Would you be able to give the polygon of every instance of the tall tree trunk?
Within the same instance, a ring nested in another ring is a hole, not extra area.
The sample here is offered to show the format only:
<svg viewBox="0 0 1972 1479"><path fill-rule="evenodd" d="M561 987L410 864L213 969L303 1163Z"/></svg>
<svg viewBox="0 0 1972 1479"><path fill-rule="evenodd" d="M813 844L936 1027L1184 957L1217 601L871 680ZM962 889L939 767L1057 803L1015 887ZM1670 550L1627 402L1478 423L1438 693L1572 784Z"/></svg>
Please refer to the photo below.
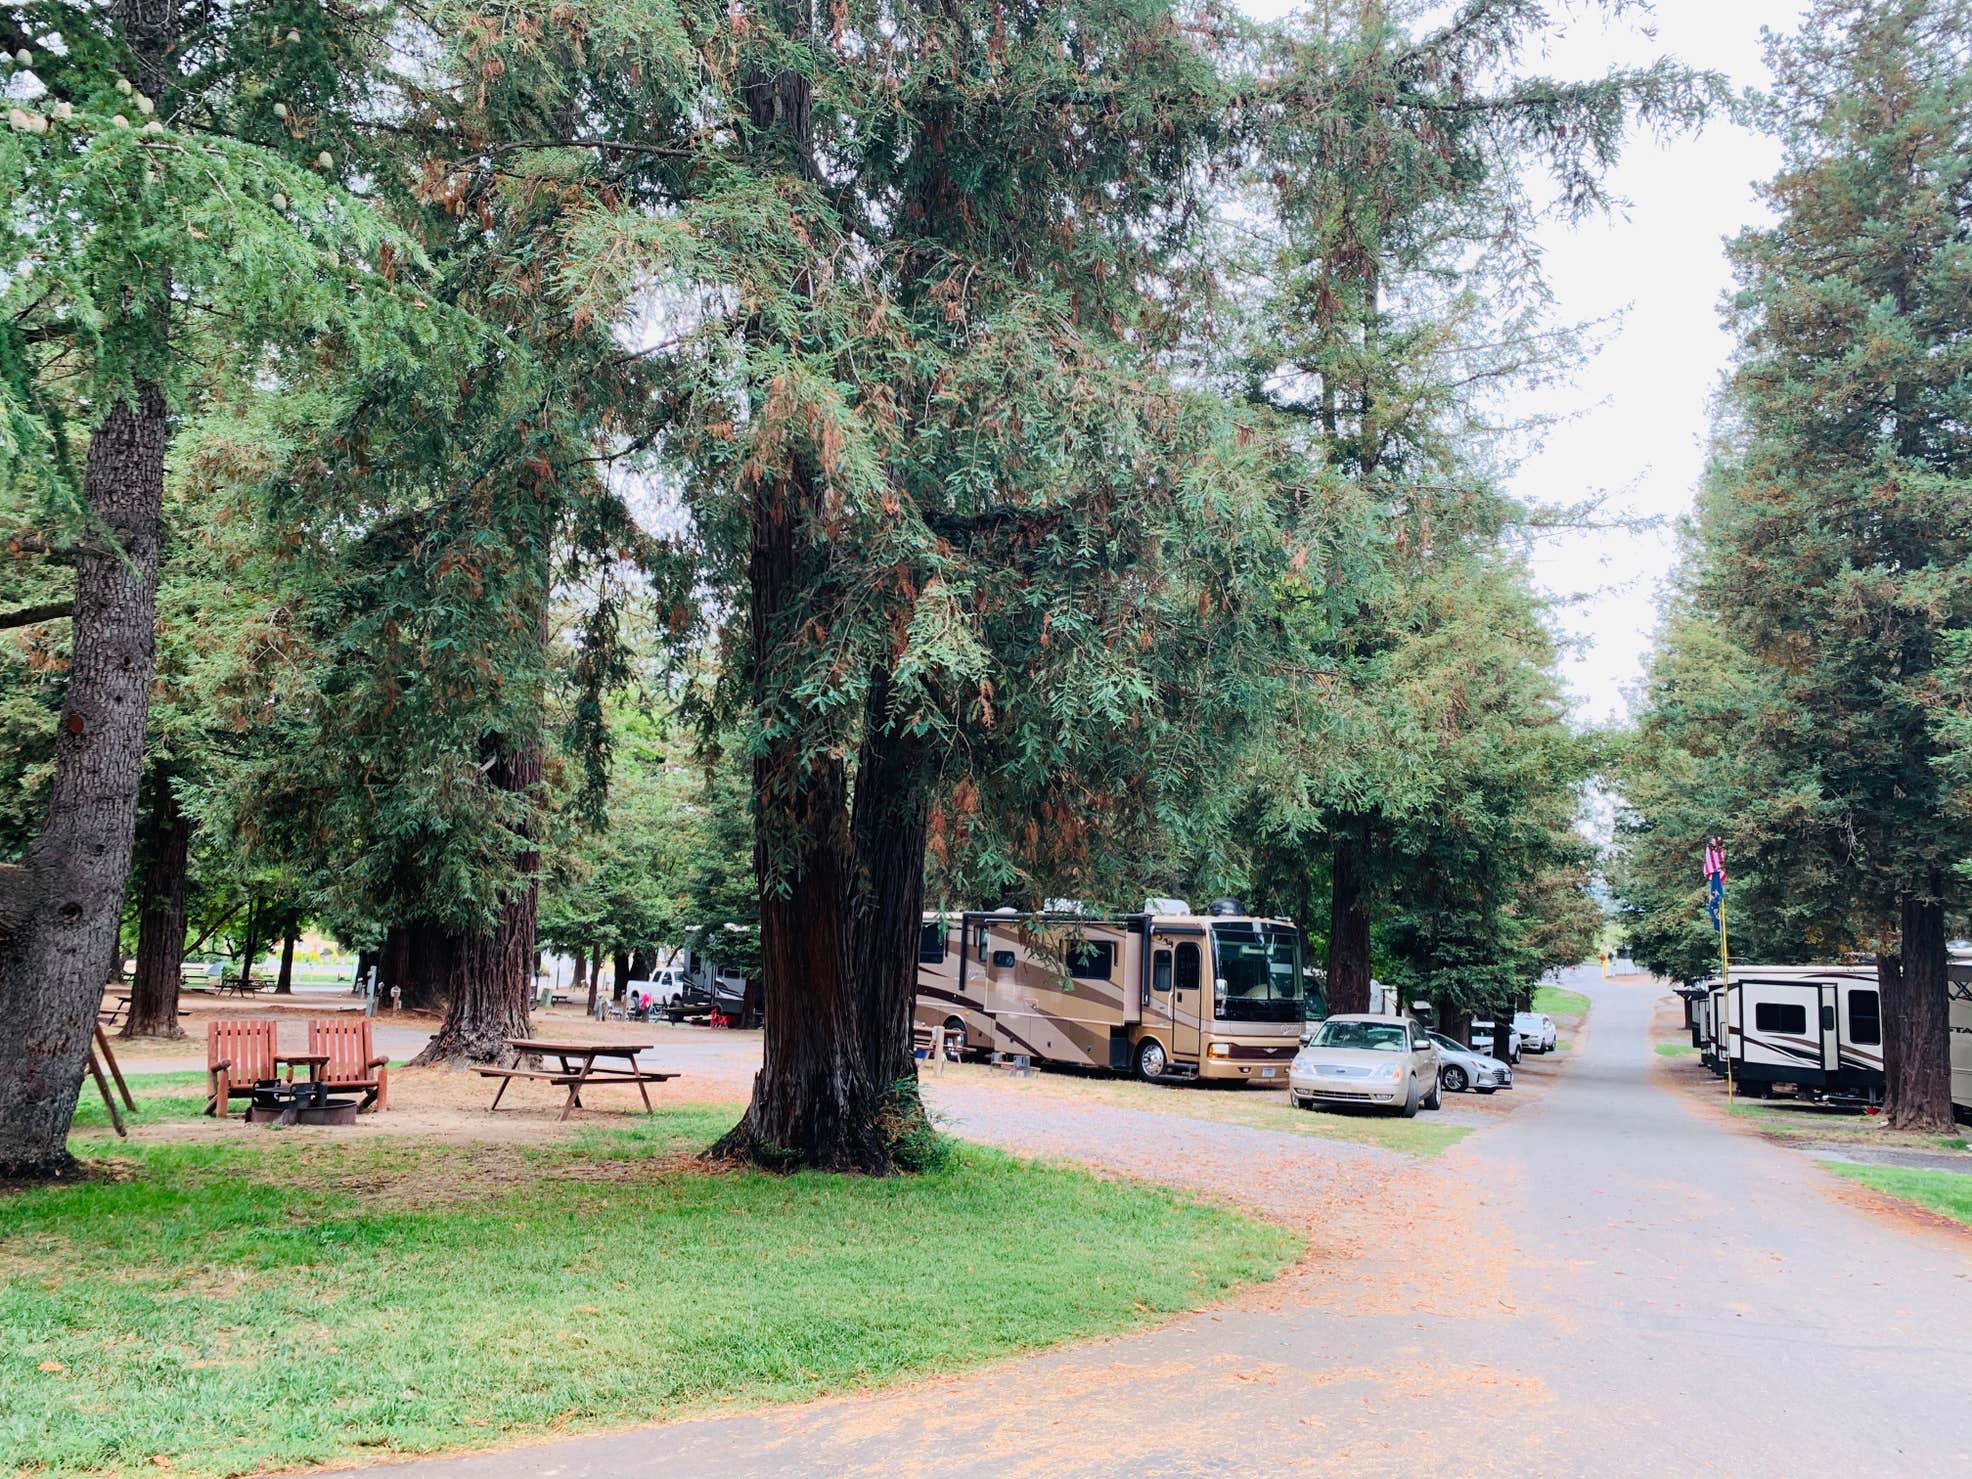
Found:
<svg viewBox="0 0 1972 1479"><path fill-rule="evenodd" d="M573 948L573 973L571 985L571 993L584 990L589 983L587 948L579 945ZM591 1004L593 1004L593 993L591 989Z"/></svg>
<svg viewBox="0 0 1972 1479"><path fill-rule="evenodd" d="M614 984L616 999L622 1000L627 990L629 980L649 981L654 977L657 967L655 950L640 949L632 953L628 972Z"/></svg>
<svg viewBox="0 0 1972 1479"><path fill-rule="evenodd" d="M851 919L850 957L857 971L862 1059L875 1085L893 1101L908 1097L910 1114L919 1114L914 1094L899 1094L899 1085L914 1084L917 1074L912 1027L917 981L929 807L929 779L923 742L890 723L888 674L873 675L856 777L852 837L856 867Z"/></svg>
<svg viewBox="0 0 1972 1479"><path fill-rule="evenodd" d="M457 936L452 943L446 1014L437 1033L413 1061L415 1067L462 1061L491 1062L504 1054L508 1038L526 1037L530 1030L530 1001L538 912L539 849L532 847L517 860L523 883L508 895L496 928ZM510 757L501 754L488 775L492 783L534 799L537 809L543 764L541 748L531 744Z"/></svg>
<svg viewBox="0 0 1972 1479"><path fill-rule="evenodd" d="M242 989L250 989L253 981L253 966L261 945L259 934L263 921L263 913L258 903L249 897L240 971Z"/></svg>
<svg viewBox="0 0 1972 1479"><path fill-rule="evenodd" d="M170 776L158 771L155 778L142 887L136 973L133 981L130 1008L121 1035L126 1038L149 1037L181 1039L185 1036L178 1017L187 920L185 892L193 824L180 808Z"/></svg>
<svg viewBox="0 0 1972 1479"><path fill-rule="evenodd" d="M450 985L455 936L429 918L417 917L389 926L379 961L379 998L388 1002L392 988L399 990L398 1005L409 1010L428 1010L441 1004Z"/></svg>
<svg viewBox="0 0 1972 1479"><path fill-rule="evenodd" d="M848 912L853 874L846 767L838 752L809 745L798 721L766 724L766 742L754 759L755 869L759 900L760 994L764 1026L763 1061L745 1117L708 1154L785 1170L803 1166L884 1173L892 1166L882 1127L882 1086L874 1083L860 1052L860 1016L849 957ZM819 510L819 485L801 452L753 485L750 564L751 677L756 714L767 722L780 712L776 674L801 622L800 593L829 555L810 542L807 529ZM749 76L745 89L750 122L775 165L812 179L810 84L799 71L762 72ZM807 9L782 0L790 35L802 36L813 28Z"/></svg>
<svg viewBox="0 0 1972 1479"><path fill-rule="evenodd" d="M760 984L764 1022L763 1061L746 1115L709 1153L716 1159L744 1160L783 1170L805 1165L838 1170L888 1171L890 1162L879 1125L879 1094L861 1060L857 1010L848 958L847 915L852 871L845 766L832 752L810 753L796 726L769 726L769 740L754 760L755 869L759 903ZM816 487L800 470L791 470L756 494L750 567L752 659L756 707L763 716L772 712L771 674L801 582L804 529L816 504Z"/></svg>
<svg viewBox="0 0 1972 1479"><path fill-rule="evenodd" d="M296 943L297 925L291 916L285 920L282 935L282 948L275 990L276 994L292 994L292 977L293 959Z"/></svg>
<svg viewBox="0 0 1972 1479"><path fill-rule="evenodd" d="M1367 1012L1370 1002L1371 974L1366 826L1352 818L1335 833L1331 891L1330 932L1327 969L1327 1000L1331 1014Z"/></svg>
<svg viewBox="0 0 1972 1479"><path fill-rule="evenodd" d="M1886 1052L1887 1116L1890 1128L1945 1133L1952 1129L1949 1005L1949 954L1943 902L1938 896L1940 879L1931 878L1926 893L1907 895L1902 901L1900 950L1903 974L1896 999L1884 1001L1886 1038L1896 1044L1894 1054Z"/></svg>
<svg viewBox="0 0 1972 1479"><path fill-rule="evenodd" d="M84 490L91 515L117 547L78 556L71 656L48 802L41 827L22 865L0 870L0 1175L19 1179L60 1175L73 1163L65 1148L104 986L103 964L116 944L133 847L155 647L155 614L168 425L164 397L156 385L139 384L133 397L111 405L89 441Z"/></svg>
<svg viewBox="0 0 1972 1479"><path fill-rule="evenodd" d="M611 991L611 998L620 997L632 975L634 960L634 953L618 951L613 956L613 977ZM637 979L649 979L646 975Z"/></svg>
<svg viewBox="0 0 1972 1479"><path fill-rule="evenodd" d="M1903 993L1902 957L1899 950L1886 947L1878 950L1876 961L1876 972L1879 995L1880 1028L1885 1068L1886 1092L1888 1083L1895 1082L1900 1072L1901 1046L1896 1026L1897 1014L1896 1009Z"/></svg>

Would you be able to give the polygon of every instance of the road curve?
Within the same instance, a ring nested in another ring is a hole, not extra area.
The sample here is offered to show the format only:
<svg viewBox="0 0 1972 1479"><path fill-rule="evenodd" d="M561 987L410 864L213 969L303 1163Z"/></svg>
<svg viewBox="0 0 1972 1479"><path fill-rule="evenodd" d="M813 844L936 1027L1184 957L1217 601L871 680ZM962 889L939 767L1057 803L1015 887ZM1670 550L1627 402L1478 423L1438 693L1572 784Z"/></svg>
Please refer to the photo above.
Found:
<svg viewBox="0 0 1972 1479"><path fill-rule="evenodd" d="M1144 1333L885 1392L388 1468L403 1479L677 1479L681 1476L931 1475L1211 1475L1269 1469L1328 1474L1517 1474L1558 1475L1972 1473L1972 1241L1850 1204L1835 1180L1804 1156L1739 1132L1668 1085L1647 1040L1660 989L1582 974L1595 1010L1562 1075L1545 1094L1422 1169L1270 1132L1228 1132L1227 1153L1333 1158L1334 1173L1306 1179L1305 1201L1275 1209L1309 1226L1313 1252L1295 1273L1238 1303ZM990 1111L973 1104L965 1133L997 1139ZM1198 1121L1147 1114L1170 1124L1195 1149Z"/></svg>

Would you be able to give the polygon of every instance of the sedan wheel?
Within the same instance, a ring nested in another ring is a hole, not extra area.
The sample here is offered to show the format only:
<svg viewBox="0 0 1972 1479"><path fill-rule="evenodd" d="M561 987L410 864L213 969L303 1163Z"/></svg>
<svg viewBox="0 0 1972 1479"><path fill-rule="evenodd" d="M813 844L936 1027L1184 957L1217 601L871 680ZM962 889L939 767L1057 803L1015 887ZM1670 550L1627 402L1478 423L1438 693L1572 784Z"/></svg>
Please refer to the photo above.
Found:
<svg viewBox="0 0 1972 1479"><path fill-rule="evenodd" d="M1440 1081L1442 1088L1447 1091L1456 1093L1465 1091L1468 1087L1468 1079L1464 1070L1456 1064L1445 1066L1441 1072Z"/></svg>

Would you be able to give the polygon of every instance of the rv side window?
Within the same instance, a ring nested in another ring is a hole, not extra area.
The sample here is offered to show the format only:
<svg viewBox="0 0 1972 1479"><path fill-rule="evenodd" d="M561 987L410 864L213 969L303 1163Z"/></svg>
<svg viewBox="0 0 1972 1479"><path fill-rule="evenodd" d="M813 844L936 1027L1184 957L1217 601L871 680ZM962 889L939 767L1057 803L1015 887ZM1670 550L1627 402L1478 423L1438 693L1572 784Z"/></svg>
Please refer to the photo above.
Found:
<svg viewBox="0 0 1972 1479"><path fill-rule="evenodd" d="M983 964L988 960L988 949L987 926L982 923L977 926L977 959Z"/></svg>
<svg viewBox="0 0 1972 1479"><path fill-rule="evenodd" d="M1154 953L1152 983L1154 991L1170 991L1172 984L1172 956L1169 950L1160 949Z"/></svg>
<svg viewBox="0 0 1972 1479"><path fill-rule="evenodd" d="M998 950L993 952L991 963L995 969L1012 969L1015 964L1015 952L1011 950Z"/></svg>
<svg viewBox="0 0 1972 1479"><path fill-rule="evenodd" d="M1176 948L1175 963L1175 986L1179 991L1196 990L1200 987L1201 952L1198 944L1186 942Z"/></svg>
<svg viewBox="0 0 1972 1479"><path fill-rule="evenodd" d="M920 937L919 962L940 963L946 958L947 944L946 926L941 922L922 924Z"/></svg>
<svg viewBox="0 0 1972 1479"><path fill-rule="evenodd" d="M1807 1031L1807 1017L1805 1007L1799 1004L1760 1002L1755 1005L1755 1026L1757 1031L1801 1035Z"/></svg>
<svg viewBox="0 0 1972 1479"><path fill-rule="evenodd" d="M1825 1032L1835 1029L1835 1008L1831 1005L1824 1004L1821 1010L1821 1028Z"/></svg>
<svg viewBox="0 0 1972 1479"><path fill-rule="evenodd" d="M1110 980L1112 975L1114 944L1109 942L1073 941L1067 946L1066 959L1069 977L1077 979Z"/></svg>
<svg viewBox="0 0 1972 1479"><path fill-rule="evenodd" d="M1880 997L1876 991L1855 991L1850 994L1849 1031L1850 1041L1858 1045L1880 1045L1881 1039Z"/></svg>

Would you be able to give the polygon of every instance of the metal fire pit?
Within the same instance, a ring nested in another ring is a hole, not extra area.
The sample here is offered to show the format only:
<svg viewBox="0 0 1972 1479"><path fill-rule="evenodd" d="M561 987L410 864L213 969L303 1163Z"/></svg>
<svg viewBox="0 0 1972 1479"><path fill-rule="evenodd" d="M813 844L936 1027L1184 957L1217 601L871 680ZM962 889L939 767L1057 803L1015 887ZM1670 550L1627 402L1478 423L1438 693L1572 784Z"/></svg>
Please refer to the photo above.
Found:
<svg viewBox="0 0 1972 1479"><path fill-rule="evenodd" d="M246 1117L248 1123L267 1123L279 1128L294 1125L347 1125L355 1122L360 1103L359 1099L330 1097L328 1084L316 1082L286 1083L276 1080L264 1080L256 1083Z"/></svg>

